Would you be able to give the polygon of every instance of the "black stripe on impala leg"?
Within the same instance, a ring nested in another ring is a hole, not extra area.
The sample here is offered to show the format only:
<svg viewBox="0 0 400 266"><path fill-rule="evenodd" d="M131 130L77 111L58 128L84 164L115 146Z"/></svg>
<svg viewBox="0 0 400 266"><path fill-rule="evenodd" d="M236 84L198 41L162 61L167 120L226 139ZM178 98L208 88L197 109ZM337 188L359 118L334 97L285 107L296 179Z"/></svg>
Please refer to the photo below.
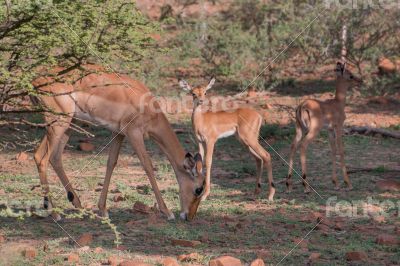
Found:
<svg viewBox="0 0 400 266"><path fill-rule="evenodd" d="M289 188L290 184L289 185L289 181L291 178L291 174L289 174L286 178L286 187Z"/></svg>
<svg viewBox="0 0 400 266"><path fill-rule="evenodd" d="M273 182L271 182L271 187L274 188L275 188L275 186Z"/></svg>
<svg viewBox="0 0 400 266"><path fill-rule="evenodd" d="M49 206L49 200L47 196L44 196L43 206L45 210L46 209L47 210Z"/></svg>
<svg viewBox="0 0 400 266"><path fill-rule="evenodd" d="M261 188L261 184L259 183L257 183L257 187L260 188Z"/></svg>
<svg viewBox="0 0 400 266"><path fill-rule="evenodd" d="M67 197L70 203L71 202L74 200L74 194L70 191L67 192Z"/></svg>
<svg viewBox="0 0 400 266"><path fill-rule="evenodd" d="M303 174L302 176L303 182L303 186L306 187L306 181L305 183L306 178L306 174Z"/></svg>

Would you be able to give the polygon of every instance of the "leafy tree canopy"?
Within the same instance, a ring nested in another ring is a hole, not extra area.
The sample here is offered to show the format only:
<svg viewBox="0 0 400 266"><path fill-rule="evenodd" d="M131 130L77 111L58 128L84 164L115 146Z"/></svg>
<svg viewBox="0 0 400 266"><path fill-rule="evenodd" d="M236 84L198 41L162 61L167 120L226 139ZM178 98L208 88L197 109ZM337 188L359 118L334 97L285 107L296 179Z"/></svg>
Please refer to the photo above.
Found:
<svg viewBox="0 0 400 266"><path fill-rule="evenodd" d="M20 0L14 1L6 0L0 2L0 108L0 112L4 112L5 106L12 109L19 104L18 99L24 96L38 93L32 87L31 82L37 75L42 75L55 66L61 66L68 69L73 69L87 63L96 63L120 72L134 72L141 60L149 55L156 47L150 35L158 30L158 25L146 19L137 9L133 0L115 0L111 1L99 0L70 1L66 0Z"/></svg>

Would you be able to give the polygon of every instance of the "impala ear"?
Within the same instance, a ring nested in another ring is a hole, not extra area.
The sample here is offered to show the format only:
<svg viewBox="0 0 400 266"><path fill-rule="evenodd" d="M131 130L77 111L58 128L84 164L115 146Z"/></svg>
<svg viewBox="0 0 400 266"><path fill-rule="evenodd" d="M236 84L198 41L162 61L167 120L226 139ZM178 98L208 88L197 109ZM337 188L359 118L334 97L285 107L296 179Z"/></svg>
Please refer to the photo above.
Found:
<svg viewBox="0 0 400 266"><path fill-rule="evenodd" d="M198 173L201 173L203 167L202 156L201 157L200 153L196 153L194 157L195 162L196 170Z"/></svg>
<svg viewBox="0 0 400 266"><path fill-rule="evenodd" d="M215 78L212 78L206 88L206 91L210 89L211 89L215 82Z"/></svg>
<svg viewBox="0 0 400 266"><path fill-rule="evenodd" d="M179 85L183 90L188 92L192 90L191 86L184 80L180 80L179 83Z"/></svg>
<svg viewBox="0 0 400 266"><path fill-rule="evenodd" d="M183 164L184 168L189 171L193 171L191 170L195 167L196 163L195 159L192 154L188 152L185 156L185 158Z"/></svg>

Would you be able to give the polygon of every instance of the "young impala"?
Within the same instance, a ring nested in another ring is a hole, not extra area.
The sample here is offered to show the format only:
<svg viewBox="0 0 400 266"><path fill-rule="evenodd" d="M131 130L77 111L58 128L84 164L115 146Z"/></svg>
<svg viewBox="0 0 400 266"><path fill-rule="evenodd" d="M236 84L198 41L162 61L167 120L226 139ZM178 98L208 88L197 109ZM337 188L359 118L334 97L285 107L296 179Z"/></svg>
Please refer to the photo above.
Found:
<svg viewBox="0 0 400 266"><path fill-rule="evenodd" d="M336 146L338 146L340 157L340 161L344 179L348 190L353 189L347 173L344 158L344 151L342 139L343 129L343 125L345 118L345 114L344 110L345 106L346 93L349 88L354 85L363 82L355 76L346 68L346 64L338 62L335 69L336 77L336 94L334 99L323 101L314 100L310 99L305 101L298 106L296 110L296 134L291 147L289 162L289 168L286 183L289 192L292 188L291 179L293 167L293 158L298 147L300 144L300 153L303 183L306 193L310 191L309 187L306 181L306 151L309 144L317 135L324 126L328 129L330 146L332 150L332 181L335 185L335 189L339 189L338 180L336 174Z"/></svg>
<svg viewBox="0 0 400 266"><path fill-rule="evenodd" d="M258 141L259 133L263 120L262 116L255 110L250 108L241 108L230 110L223 110L214 112L208 109L208 106L204 104L206 97L206 93L213 85L216 79L212 79L207 86L192 88L186 81L182 80L179 83L181 88L186 91L192 93L194 105L193 103L192 124L199 148L199 151L205 161L206 173L205 186L205 190L202 198L205 199L210 193L210 183L212 159L214 146L218 139L230 136L235 134L242 143L247 146L249 150L256 160L257 170L257 181L255 194L261 193L261 182L263 166L265 166L268 172L269 194L268 199L272 200L275 193L275 187L273 181L271 158L270 154L260 145Z"/></svg>
<svg viewBox="0 0 400 266"><path fill-rule="evenodd" d="M122 141L126 137L137 155L151 183L160 211L170 219L174 218L173 214L166 206L158 187L150 156L147 152L144 141L144 137L149 136L157 143L168 158L174 170L178 183L181 208L181 218L189 220L193 218L198 208L203 190L204 179L201 174L202 166L202 159L198 153L195 157L185 152L167 119L147 87L125 75L97 71L87 75L75 82L70 83L57 81L50 77L41 77L32 82L35 88L47 94L41 95L39 101L57 114L46 113L45 118L49 125L46 133L34 156L37 166L44 197L44 207L50 211L54 205L49 193L49 187L46 173L49 161L66 190L68 199L76 208L81 208L81 203L70 182L63 168L62 159L62 153L69 138L68 130L74 117L93 121L113 131L113 136L110 148L105 179L98 205L101 215L107 216L106 203L109 184L113 170L116 165ZM56 219L60 219L59 215L52 211L52 216ZM61 113L65 115L57 115Z"/></svg>

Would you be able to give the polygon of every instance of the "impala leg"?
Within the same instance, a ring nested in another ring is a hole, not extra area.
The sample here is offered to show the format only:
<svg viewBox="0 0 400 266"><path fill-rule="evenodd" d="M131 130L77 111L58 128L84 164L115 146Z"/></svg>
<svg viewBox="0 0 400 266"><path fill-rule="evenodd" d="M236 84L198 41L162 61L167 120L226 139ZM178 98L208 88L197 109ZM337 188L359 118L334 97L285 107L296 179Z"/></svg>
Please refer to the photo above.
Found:
<svg viewBox="0 0 400 266"><path fill-rule="evenodd" d="M331 128L328 132L330 147L331 147L331 151L332 169L332 181L335 186L335 189L339 189L337 176L336 173L336 148L335 131L332 129Z"/></svg>
<svg viewBox="0 0 400 266"><path fill-rule="evenodd" d="M273 182L273 176L272 169L271 156L258 142L256 138L254 143L248 143L249 146L252 153L257 154L262 160L267 170L268 175L269 191L268 199L272 202L275 192L275 186Z"/></svg>
<svg viewBox="0 0 400 266"><path fill-rule="evenodd" d="M204 160L204 149L205 151L204 147L204 143L199 141L198 144L199 155L200 154L202 159Z"/></svg>
<svg viewBox="0 0 400 266"><path fill-rule="evenodd" d="M167 207L163 199L155 178L154 169L150 157L147 152L144 142L143 137L143 133L139 132L134 132L129 134L129 140L133 148L137 154L146 173L148 177L155 195L157 202L161 212L166 215L169 220L175 219L174 215Z"/></svg>
<svg viewBox="0 0 400 266"><path fill-rule="evenodd" d="M310 128L309 132L308 133L304 138L302 144L301 142L300 151L300 155L302 170L302 176L304 189L305 193L309 193L310 189L308 184L306 180L307 174L306 156L306 152L309 144L315 138L319 131L319 128Z"/></svg>
<svg viewBox="0 0 400 266"><path fill-rule="evenodd" d="M301 128L299 124L297 122L296 125L296 134L292 143L289 157L289 165L288 174L286 178L286 182L287 192L291 192L292 190L292 180L291 180L293 168L293 160L299 145L302 139L303 133Z"/></svg>
<svg viewBox="0 0 400 266"><path fill-rule="evenodd" d="M69 125L70 119L68 122L60 125L58 123L48 128L46 136L43 139L37 150L34 155L34 159L36 163L38 169L40 181L44 198L44 202L43 204L44 208L51 211L54 206L53 202L49 193L49 185L47 177L47 171L50 157L53 152L57 147L59 145L60 139L63 136ZM60 220L62 218L56 212L51 212L52 217L56 220Z"/></svg>
<svg viewBox="0 0 400 266"><path fill-rule="evenodd" d="M60 139L59 143L56 147L51 155L50 160L50 162L54 170L60 179L63 185L67 192L67 197L70 202L72 202L73 206L77 208L82 208L81 203L78 196L74 190L64 170L62 162L62 154L67 143L69 139L69 134L65 133L64 133Z"/></svg>
<svg viewBox="0 0 400 266"><path fill-rule="evenodd" d="M260 194L261 192L261 181L263 169L263 159L250 148L250 151L253 155L255 159L256 163L256 187L254 193L256 195Z"/></svg>
<svg viewBox="0 0 400 266"><path fill-rule="evenodd" d="M202 200L204 200L209 196L211 188L211 181L210 183L211 175L212 159L215 142L215 140L209 140L206 142L205 149L205 161L206 171L205 186L205 190L202 196Z"/></svg>
<svg viewBox="0 0 400 266"><path fill-rule="evenodd" d="M350 190L352 189L352 185L348 176L347 171L345 164L344 155L344 150L342 136L343 132L341 127L340 127L336 129L336 141L338 146L340 157L340 161L343 174L344 180L347 186L347 189Z"/></svg>
<svg viewBox="0 0 400 266"><path fill-rule="evenodd" d="M98 205L99 211L101 216L104 217L108 217L108 212L106 206L107 196L109 188L111 177L118 160L120 150L124 137L123 135L113 135L113 140L110 147L107 165L106 176L105 174L104 182L99 200Z"/></svg>

